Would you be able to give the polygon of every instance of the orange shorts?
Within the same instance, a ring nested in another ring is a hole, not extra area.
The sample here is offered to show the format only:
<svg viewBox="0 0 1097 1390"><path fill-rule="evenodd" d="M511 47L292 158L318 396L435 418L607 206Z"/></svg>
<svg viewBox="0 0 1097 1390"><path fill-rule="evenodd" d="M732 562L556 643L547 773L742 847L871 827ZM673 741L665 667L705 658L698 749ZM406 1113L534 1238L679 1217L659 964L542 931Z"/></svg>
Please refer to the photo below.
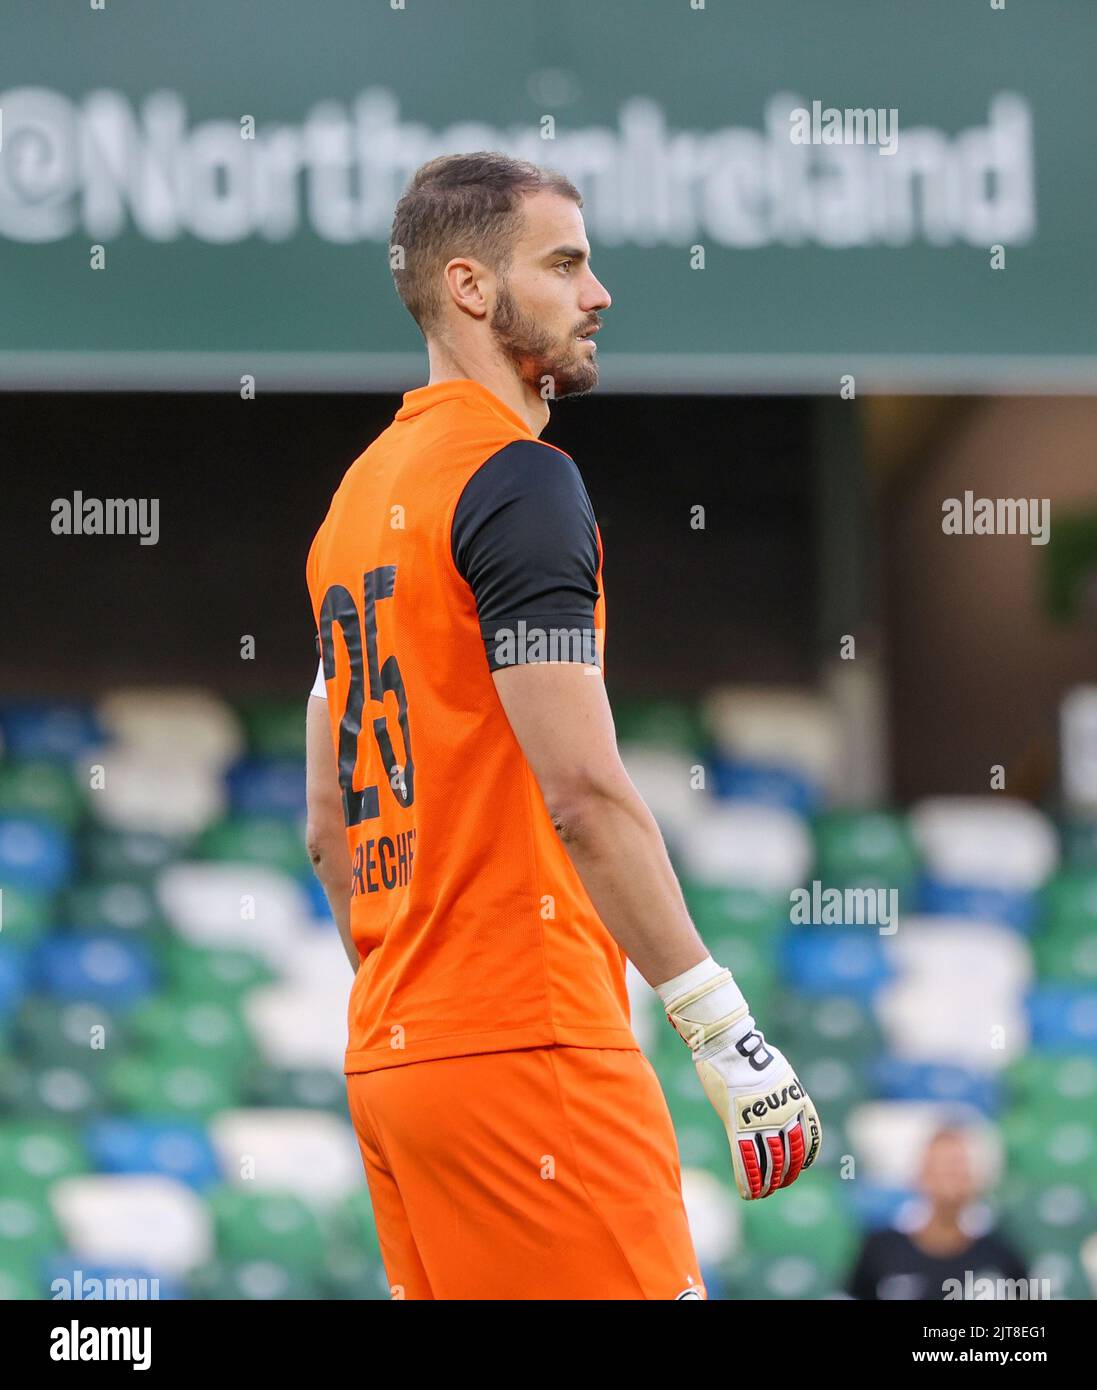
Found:
<svg viewBox="0 0 1097 1390"><path fill-rule="evenodd" d="M394 1297L412 1299L669 1299L705 1296L682 1201L678 1148L665 1100L650 1062L638 1051L553 1046L433 1060L346 1076L350 1111L363 1156L385 1268Z"/></svg>

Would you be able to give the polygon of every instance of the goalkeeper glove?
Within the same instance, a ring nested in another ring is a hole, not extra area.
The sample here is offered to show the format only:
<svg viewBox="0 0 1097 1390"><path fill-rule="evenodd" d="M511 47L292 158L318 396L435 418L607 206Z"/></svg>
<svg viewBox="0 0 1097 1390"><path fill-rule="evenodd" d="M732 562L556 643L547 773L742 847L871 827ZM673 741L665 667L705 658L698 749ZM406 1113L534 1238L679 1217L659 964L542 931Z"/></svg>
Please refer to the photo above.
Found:
<svg viewBox="0 0 1097 1390"><path fill-rule="evenodd" d="M704 1091L724 1122L730 1145L737 1188L744 1201L762 1198L794 1182L816 1159L821 1146L821 1126L814 1106L784 1055L764 1039L732 974L709 958L657 988L670 1022L691 1048Z"/></svg>

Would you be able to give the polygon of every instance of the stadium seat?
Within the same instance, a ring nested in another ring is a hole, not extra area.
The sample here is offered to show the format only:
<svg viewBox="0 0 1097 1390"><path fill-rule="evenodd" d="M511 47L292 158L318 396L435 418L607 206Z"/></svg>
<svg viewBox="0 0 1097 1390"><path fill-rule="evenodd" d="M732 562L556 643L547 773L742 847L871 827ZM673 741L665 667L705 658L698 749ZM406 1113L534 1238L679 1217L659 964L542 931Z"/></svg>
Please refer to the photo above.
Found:
<svg viewBox="0 0 1097 1390"><path fill-rule="evenodd" d="M794 774L805 787L811 790L813 800L821 799L833 785L838 755L838 731L834 713L826 699L813 693L790 688L746 686L726 686L710 690L701 701L702 720L716 753L733 763L752 764L760 768L779 768Z"/></svg>
<svg viewBox="0 0 1097 1390"><path fill-rule="evenodd" d="M218 1188L209 1195L209 1213L213 1220L218 1255L231 1266L260 1263L289 1271L290 1283L295 1276L311 1281L322 1275L325 1263L326 1234L317 1213L299 1196L293 1194L297 1184L294 1179L291 1191L247 1190L234 1187ZM290 1295L272 1292L257 1296L281 1297ZM277 1287L279 1279L271 1272L271 1287ZM234 1159L231 1168L239 1169L238 1159Z"/></svg>
<svg viewBox="0 0 1097 1390"><path fill-rule="evenodd" d="M650 748L671 750L688 755L692 763L701 760L708 741L699 712L694 704L680 700L637 697L623 697L615 700L613 706L614 723L619 743L626 745L644 745Z"/></svg>
<svg viewBox="0 0 1097 1390"><path fill-rule="evenodd" d="M268 986L251 992L243 1004L246 1018L264 1059L269 1065L293 1069L341 1067L347 1043L346 998L344 992L288 982Z"/></svg>
<svg viewBox="0 0 1097 1390"><path fill-rule="evenodd" d="M888 982L892 972L882 947L880 937L874 929L812 926L787 931L780 942L779 955L785 979L791 988L809 996L849 995L868 1001Z"/></svg>
<svg viewBox="0 0 1097 1390"><path fill-rule="evenodd" d="M20 1059L38 1068L71 1068L83 1073L102 1071L106 1058L125 1046L125 1031L120 1023L121 1005L96 1002L83 998L61 1000L40 994L29 997L18 1014L15 1037Z"/></svg>
<svg viewBox="0 0 1097 1390"><path fill-rule="evenodd" d="M801 819L785 809L746 802L712 803L701 821L693 825L677 847L683 871L698 884L727 887L752 887L768 893L786 895L806 879L813 853L809 832Z"/></svg>
<svg viewBox="0 0 1097 1390"><path fill-rule="evenodd" d="M99 765L103 768L103 785L89 793L88 806L98 823L116 831L149 832L167 837L193 836L223 814L227 796L217 772L190 758L186 750L169 745L168 750L127 745L107 745L88 751L84 767Z"/></svg>
<svg viewBox="0 0 1097 1390"><path fill-rule="evenodd" d="M1042 985L1031 993L1026 1003L1035 1047L1057 1052L1089 1052L1097 1054L1097 989L1059 985Z"/></svg>
<svg viewBox="0 0 1097 1390"><path fill-rule="evenodd" d="M856 1246L856 1226L848 1206L848 1192L853 1184L812 1172L810 1182L798 1182L767 1201L744 1203L741 1214L744 1245L748 1252L773 1258L797 1257L814 1262L831 1278L840 1278L853 1258Z"/></svg>
<svg viewBox="0 0 1097 1390"><path fill-rule="evenodd" d="M209 827L193 846L196 856L213 860L259 864L295 877L312 876L312 868L306 850L303 812L298 820L266 815L243 814L230 816Z"/></svg>
<svg viewBox="0 0 1097 1390"><path fill-rule="evenodd" d="M229 1186L243 1185L251 1192L293 1191L308 1202L328 1205L357 1189L363 1180L362 1161L354 1133L344 1119L314 1110L267 1109L225 1111L214 1118L209 1125L210 1138ZM247 1173L241 1171L241 1155L247 1155L253 1166Z"/></svg>
<svg viewBox="0 0 1097 1390"><path fill-rule="evenodd" d="M843 890L848 887L895 888L902 904L912 899L918 871L918 856L905 818L883 811L843 811L824 813L814 820L815 874L823 887Z"/></svg>
<svg viewBox="0 0 1097 1390"><path fill-rule="evenodd" d="M136 1002L153 991L157 982L154 961L148 942L130 941L107 935L89 935L68 938L54 937L43 942L35 951L34 969L41 988L59 1000L96 1000L108 1006L119 1007Z"/></svg>
<svg viewBox="0 0 1097 1390"><path fill-rule="evenodd" d="M72 878L76 865L73 843L65 828L38 818L0 815L0 881L5 887L24 888L34 892L53 892L66 886Z"/></svg>
<svg viewBox="0 0 1097 1390"><path fill-rule="evenodd" d="M229 769L226 775L226 784L231 810L235 815L256 816L277 816L298 820L305 816L305 771L303 759L298 758L276 759L245 759Z"/></svg>
<svg viewBox="0 0 1097 1390"><path fill-rule="evenodd" d="M88 1156L75 1126L56 1121L19 1118L0 1121L0 1171L4 1174L4 1192L43 1191L58 1179L87 1171L89 1164Z"/></svg>
<svg viewBox="0 0 1097 1390"><path fill-rule="evenodd" d="M302 932L308 917L307 899L297 883L280 871L254 863L236 861L212 863L189 862L167 866L157 880L157 894L164 913L182 938L195 947L240 949L255 952L277 969L291 940Z"/></svg>
<svg viewBox="0 0 1097 1390"><path fill-rule="evenodd" d="M84 1134L87 1151L96 1168L101 1172L123 1174L159 1174L176 1179L199 1191L220 1181L220 1172L214 1151L203 1125L183 1122L159 1122L133 1117L110 1117L91 1123Z"/></svg>
<svg viewBox="0 0 1097 1390"><path fill-rule="evenodd" d="M774 1034L791 1055L798 1057L817 1055L841 1058L856 1064L877 1057L883 1050L883 1038L873 1010L867 1000L846 994L823 995L808 998L787 988L777 1000L772 1018Z"/></svg>
<svg viewBox="0 0 1097 1390"><path fill-rule="evenodd" d="M7 757L13 760L29 760L44 759L69 764L87 747L95 743L102 736L92 712L86 705L71 703L12 701L0 705L0 730Z"/></svg>
<svg viewBox="0 0 1097 1390"><path fill-rule="evenodd" d="M162 1270L179 1276L209 1257L213 1247L213 1227L207 1203L186 1184L166 1176L100 1174L62 1179L50 1191L56 1220L73 1255L90 1264L119 1265Z"/></svg>
<svg viewBox="0 0 1097 1390"><path fill-rule="evenodd" d="M263 697L242 701L237 709L245 731L247 747L252 754L262 757L290 757L303 758L305 753L305 710L307 698L304 694L301 699L286 700Z"/></svg>
<svg viewBox="0 0 1097 1390"><path fill-rule="evenodd" d="M200 1063L130 1055L109 1063L106 1076L107 1095L111 1109L156 1118L191 1118L204 1120L238 1103L242 1081L238 1067L232 1064L225 1066L217 1059L208 1059Z"/></svg>
<svg viewBox="0 0 1097 1390"><path fill-rule="evenodd" d="M719 798L752 802L779 807L803 817L811 816L823 804L824 788L793 768L776 763L768 763L718 754L709 757L710 789Z"/></svg>
<svg viewBox="0 0 1097 1390"><path fill-rule="evenodd" d="M83 883L65 893L58 908L58 913L68 930L91 933L134 933L145 939L152 935L161 936L165 925L154 894L147 884L122 879Z"/></svg>
<svg viewBox="0 0 1097 1390"><path fill-rule="evenodd" d="M1053 824L1040 811L1024 802L1002 796L991 795L980 797L945 797L925 799L911 810L911 828L930 878L952 885L1006 889L1018 892L1036 892L1058 865L1058 847Z"/></svg>
<svg viewBox="0 0 1097 1390"><path fill-rule="evenodd" d="M109 738L121 746L161 757L166 750L185 750L185 757L196 766L219 771L241 755L244 743L243 732L235 712L220 698L204 690L136 688L114 690L101 699L96 708L97 721Z"/></svg>
<svg viewBox="0 0 1097 1390"><path fill-rule="evenodd" d="M84 795L78 792L73 776L66 765L41 759L0 763L0 816L24 816L44 821L71 831L84 817Z"/></svg>
<svg viewBox="0 0 1097 1390"><path fill-rule="evenodd" d="M938 1101L943 1103L960 1102L993 1117L1003 1104L1001 1090L994 1077L984 1071L941 1063L925 1063L888 1055L877 1059L867 1070L867 1078L875 1095L885 1099Z"/></svg>

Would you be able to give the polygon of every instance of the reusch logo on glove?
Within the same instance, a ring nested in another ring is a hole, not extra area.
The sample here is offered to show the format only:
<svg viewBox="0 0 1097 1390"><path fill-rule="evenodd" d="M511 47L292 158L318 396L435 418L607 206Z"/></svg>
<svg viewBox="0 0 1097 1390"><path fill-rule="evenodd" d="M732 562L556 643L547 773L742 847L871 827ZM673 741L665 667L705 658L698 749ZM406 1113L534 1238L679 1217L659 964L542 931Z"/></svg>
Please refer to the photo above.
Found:
<svg viewBox="0 0 1097 1390"><path fill-rule="evenodd" d="M782 1109L790 1100L797 1101L804 1099L804 1092L798 1080L794 1079L792 1083L782 1088L781 1093L775 1092L757 1098L750 1104L743 1107L741 1111L741 1121L744 1126L750 1126L754 1121L766 1119L770 1112Z"/></svg>

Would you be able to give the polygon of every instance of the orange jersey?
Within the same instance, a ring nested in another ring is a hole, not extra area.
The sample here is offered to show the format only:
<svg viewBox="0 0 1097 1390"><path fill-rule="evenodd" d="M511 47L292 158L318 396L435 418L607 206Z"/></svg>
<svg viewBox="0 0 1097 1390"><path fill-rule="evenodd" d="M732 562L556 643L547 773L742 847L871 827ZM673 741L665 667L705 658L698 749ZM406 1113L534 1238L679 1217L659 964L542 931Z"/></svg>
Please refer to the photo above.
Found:
<svg viewBox="0 0 1097 1390"><path fill-rule="evenodd" d="M307 577L321 652L352 861L351 929L362 960L350 997L345 1071L353 1073L448 1057L559 1044L595 1048L639 1048L630 1028L623 953L601 922L556 833L535 778L510 727L495 689L474 594L455 563L452 546L453 517L463 490L485 462L516 441L537 441L522 419L480 383L462 378L409 391L393 422L348 470L309 551ZM606 623L599 534L595 623L601 653ZM545 466L575 467L564 452L545 445Z"/></svg>

